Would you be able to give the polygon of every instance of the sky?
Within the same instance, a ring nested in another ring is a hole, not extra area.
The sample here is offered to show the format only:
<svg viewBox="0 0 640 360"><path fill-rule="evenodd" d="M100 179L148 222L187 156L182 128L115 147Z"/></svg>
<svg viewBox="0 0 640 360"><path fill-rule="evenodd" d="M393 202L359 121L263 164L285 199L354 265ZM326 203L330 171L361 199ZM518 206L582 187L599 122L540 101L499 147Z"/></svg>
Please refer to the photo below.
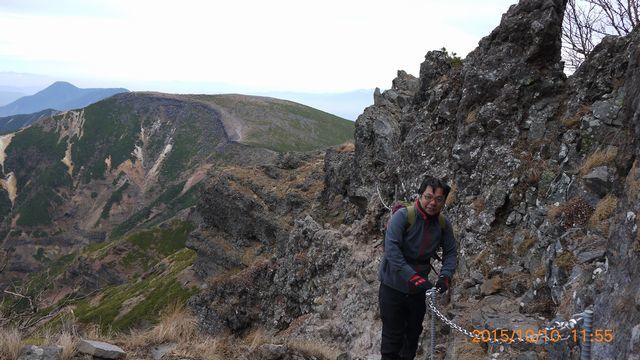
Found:
<svg viewBox="0 0 640 360"><path fill-rule="evenodd" d="M125 87L131 90L152 90L168 92L225 92L237 90L324 93L341 93L360 89L389 88L399 68L416 76L427 51L445 47L463 57L477 46L478 41L499 24L501 16L517 0L382 0L334 0L312 1L288 0L211 0L207 1L185 0L0 0L0 87L60 80L69 81L80 87Z"/></svg>

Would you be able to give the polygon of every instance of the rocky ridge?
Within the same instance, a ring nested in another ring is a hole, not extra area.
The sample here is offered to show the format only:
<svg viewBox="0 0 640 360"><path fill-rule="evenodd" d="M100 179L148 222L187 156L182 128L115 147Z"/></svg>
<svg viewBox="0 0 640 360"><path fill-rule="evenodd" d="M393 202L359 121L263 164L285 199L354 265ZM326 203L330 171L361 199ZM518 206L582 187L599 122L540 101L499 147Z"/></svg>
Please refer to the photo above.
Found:
<svg viewBox="0 0 640 360"><path fill-rule="evenodd" d="M591 306L595 313L594 329L613 329L612 343L593 343L593 359L632 358L639 355L638 337L640 321L636 255L639 250L638 219L640 173L638 167L640 123L639 72L640 32L621 38L607 37L571 78L564 76L560 59L560 32L566 0L522 0L504 15L500 25L459 65L441 51L429 52L421 66L419 79L400 70L390 90L374 93L375 103L356 120L355 152L328 151L324 161L325 189L315 200L325 210L285 215L294 226L273 232L271 256L247 267L230 280L211 283L210 289L190 300L204 328L213 333L231 332L239 337L255 328L266 328L282 339L301 338L318 341L352 358L373 358L378 353L380 324L377 313L377 265L380 255L381 227L387 212L383 204L412 197L422 176L429 174L444 178L455 187L445 209L459 242L460 261L450 304L442 303L448 316L469 329L538 329L555 319L567 319ZM502 350L470 343L459 336L438 336L438 348L444 358L476 358L494 350L497 357L574 358L579 352L578 341L515 346ZM230 224L211 218L202 221L201 228L211 228L230 239L247 237ZM228 197L214 186L208 204L219 202ZM264 221L264 213L248 214L248 223ZM343 224L327 216L340 207ZM217 261L200 252L202 262ZM448 334L453 330L441 326L439 334ZM196 242L205 244L211 240L201 236ZM209 206L201 202L200 212Z"/></svg>

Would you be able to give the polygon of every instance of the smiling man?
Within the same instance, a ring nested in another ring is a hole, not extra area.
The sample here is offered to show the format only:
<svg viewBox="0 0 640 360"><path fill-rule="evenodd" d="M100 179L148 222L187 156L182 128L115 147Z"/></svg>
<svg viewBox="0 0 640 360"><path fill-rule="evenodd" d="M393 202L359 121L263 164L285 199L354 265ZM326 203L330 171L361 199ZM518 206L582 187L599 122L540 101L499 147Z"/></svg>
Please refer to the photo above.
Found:
<svg viewBox="0 0 640 360"><path fill-rule="evenodd" d="M418 193L419 197L413 206L402 208L394 213L390 221L385 235L384 246L385 252L380 266L379 277L381 283L379 291L379 303L382 325L381 355L383 360L390 359L413 359L416 353L419 337L423 329L422 324L426 311L425 292L434 286L428 279L431 258L439 248L443 249L442 267L435 287L442 293L448 290L457 264L457 250L451 224L440 214L450 190L449 186L440 180L427 175L422 182Z"/></svg>

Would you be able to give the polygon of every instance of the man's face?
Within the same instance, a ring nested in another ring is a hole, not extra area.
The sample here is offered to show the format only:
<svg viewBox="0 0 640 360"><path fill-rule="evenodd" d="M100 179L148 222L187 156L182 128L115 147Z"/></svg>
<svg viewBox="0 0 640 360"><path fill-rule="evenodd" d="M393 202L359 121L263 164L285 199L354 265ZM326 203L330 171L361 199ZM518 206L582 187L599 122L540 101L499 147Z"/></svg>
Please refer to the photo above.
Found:
<svg viewBox="0 0 640 360"><path fill-rule="evenodd" d="M421 205L423 209L425 209L428 215L435 215L439 214L444 204L445 199L444 196L444 189L440 188L433 189L431 186L427 186L425 192L421 195L419 199Z"/></svg>

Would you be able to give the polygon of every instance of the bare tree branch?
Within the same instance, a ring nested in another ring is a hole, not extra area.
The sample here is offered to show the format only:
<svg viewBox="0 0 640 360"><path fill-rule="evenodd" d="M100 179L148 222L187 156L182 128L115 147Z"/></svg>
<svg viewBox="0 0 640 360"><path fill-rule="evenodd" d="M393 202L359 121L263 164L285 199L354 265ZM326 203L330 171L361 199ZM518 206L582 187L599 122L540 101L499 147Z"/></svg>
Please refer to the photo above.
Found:
<svg viewBox="0 0 640 360"><path fill-rule="evenodd" d="M568 0L564 18L562 35L563 47L563 57L569 70L574 70L579 66L598 43L607 35L623 36L629 33L640 24L639 17L639 0Z"/></svg>
<svg viewBox="0 0 640 360"><path fill-rule="evenodd" d="M4 293L12 295L18 297L28 300L29 304L30 304L30 308L34 313L37 311L37 307L34 304L33 300L30 296L26 296L19 293L13 292L5 289L4 292Z"/></svg>

